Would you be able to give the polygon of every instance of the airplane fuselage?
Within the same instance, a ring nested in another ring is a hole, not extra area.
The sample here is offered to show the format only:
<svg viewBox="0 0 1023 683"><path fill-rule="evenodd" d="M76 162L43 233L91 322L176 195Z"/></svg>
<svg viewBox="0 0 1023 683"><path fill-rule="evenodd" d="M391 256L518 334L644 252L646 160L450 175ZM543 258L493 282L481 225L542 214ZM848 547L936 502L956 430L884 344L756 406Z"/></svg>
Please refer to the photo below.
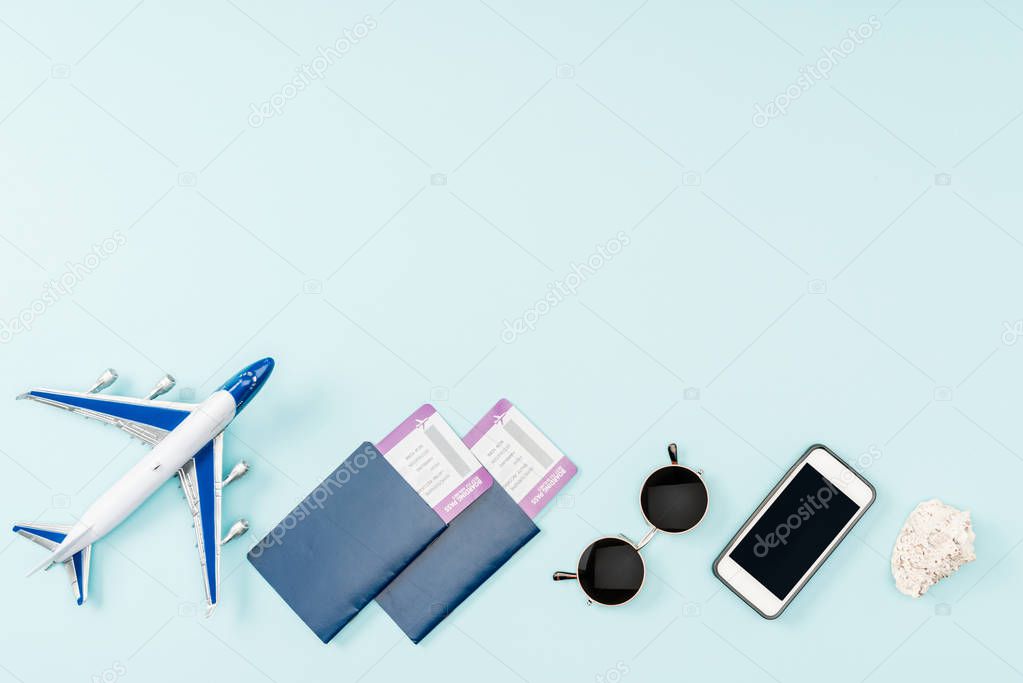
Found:
<svg viewBox="0 0 1023 683"><path fill-rule="evenodd" d="M202 402L175 428L171 431L144 457L132 467L88 508L67 535L68 544L62 544L58 553L52 558L54 562L61 562L109 533L128 517L207 444L222 432L236 416L236 400L228 391L221 389Z"/></svg>
<svg viewBox="0 0 1023 683"><path fill-rule="evenodd" d="M119 526L168 480L178 474L191 514L209 615L218 602L222 545L246 532L248 525L243 519L234 523L226 536L221 537L221 499L223 487L245 474L249 466L242 460L223 478L223 432L260 391L274 369L274 359L267 357L245 366L198 405L155 400L175 386L173 378L166 374L146 396L140 398L98 395L116 381L118 375L111 369L106 370L86 393L33 388L20 396L111 425L153 447L82 513L73 526L35 521L15 524L11 530L45 548L50 555L30 573L62 563L68 573L78 606L88 598L89 569L95 543Z"/></svg>

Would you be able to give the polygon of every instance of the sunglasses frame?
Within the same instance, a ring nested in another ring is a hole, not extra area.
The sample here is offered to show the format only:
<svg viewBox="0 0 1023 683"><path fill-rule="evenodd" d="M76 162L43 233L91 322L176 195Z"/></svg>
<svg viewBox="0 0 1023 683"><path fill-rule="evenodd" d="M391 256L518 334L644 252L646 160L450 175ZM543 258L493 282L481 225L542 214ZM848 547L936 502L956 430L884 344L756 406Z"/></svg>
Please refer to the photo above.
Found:
<svg viewBox="0 0 1023 683"><path fill-rule="evenodd" d="M633 595L621 603L607 603L599 601L589 594L580 583L580 588L586 596L588 605L597 604L610 607L615 607L627 604L637 597L645 584L646 566L641 550L659 533L677 536L690 532L702 523L710 508L710 490L703 478L703 470L679 464L676 443L671 443L667 446L670 464L659 467L650 472L644 480L639 492L640 511L650 528L638 544L621 533L617 536L603 536L596 539L586 546L580 554L576 564L576 572L578 572L583 556L597 543L604 540L624 541L634 549L639 558L643 572L640 584ZM656 526L647 516L642 504L642 493L651 477L658 472L672 467L680 467L693 473L703 486L707 496L707 502L701 517L689 528L679 531L667 531ZM578 580L578 573L555 571L552 577L553 581Z"/></svg>

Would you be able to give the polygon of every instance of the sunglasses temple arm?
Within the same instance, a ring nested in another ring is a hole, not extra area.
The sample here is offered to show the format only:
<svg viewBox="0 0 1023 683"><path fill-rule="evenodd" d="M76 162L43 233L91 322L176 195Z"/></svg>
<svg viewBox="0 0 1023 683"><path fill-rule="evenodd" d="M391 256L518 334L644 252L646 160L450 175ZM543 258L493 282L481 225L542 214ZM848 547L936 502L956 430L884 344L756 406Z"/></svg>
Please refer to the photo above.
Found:
<svg viewBox="0 0 1023 683"><path fill-rule="evenodd" d="M677 445L674 443L670 443L667 448L669 457L672 464L678 464L678 458Z"/></svg>
<svg viewBox="0 0 1023 683"><path fill-rule="evenodd" d="M576 580L577 576L576 574L558 571L555 571L552 577L554 581L572 580Z"/></svg>

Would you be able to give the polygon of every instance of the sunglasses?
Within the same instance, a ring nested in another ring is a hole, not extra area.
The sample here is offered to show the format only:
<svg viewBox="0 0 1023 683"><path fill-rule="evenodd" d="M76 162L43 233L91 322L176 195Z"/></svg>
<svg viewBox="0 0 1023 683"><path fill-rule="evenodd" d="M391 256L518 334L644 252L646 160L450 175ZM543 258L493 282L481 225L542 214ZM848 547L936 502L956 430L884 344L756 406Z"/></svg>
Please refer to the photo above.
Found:
<svg viewBox="0 0 1023 683"><path fill-rule="evenodd" d="M656 470L647 477L640 491L640 506L645 519L651 528L637 545L623 536L598 538L583 551L578 561L576 573L555 572L552 578L556 581L576 579L590 602L610 606L623 605L637 595L643 585L645 577L645 564L640 551L659 531L675 535L684 533L696 527L706 515L709 505L709 492L702 478L702 470L696 470L678 464L677 444L668 444L668 453L671 463Z"/></svg>

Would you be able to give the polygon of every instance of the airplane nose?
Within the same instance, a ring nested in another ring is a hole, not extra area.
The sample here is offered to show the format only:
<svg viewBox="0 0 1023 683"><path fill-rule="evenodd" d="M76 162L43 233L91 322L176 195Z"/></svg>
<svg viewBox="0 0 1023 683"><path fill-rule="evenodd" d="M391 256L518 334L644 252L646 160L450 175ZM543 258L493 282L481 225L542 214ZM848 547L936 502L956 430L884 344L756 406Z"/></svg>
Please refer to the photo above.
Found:
<svg viewBox="0 0 1023 683"><path fill-rule="evenodd" d="M259 392L271 373L275 364L273 358L267 357L251 364L225 383L221 388L229 392L235 400L236 410L239 411Z"/></svg>
<svg viewBox="0 0 1023 683"><path fill-rule="evenodd" d="M268 357L251 364L248 369L252 374L253 379L252 384L252 390L258 392L262 387L264 382L270 377L270 373L273 372L273 359Z"/></svg>
<svg viewBox="0 0 1023 683"><path fill-rule="evenodd" d="M263 381L269 377L275 366L275 362L273 358L267 357L255 362L252 366L252 370L258 382Z"/></svg>

